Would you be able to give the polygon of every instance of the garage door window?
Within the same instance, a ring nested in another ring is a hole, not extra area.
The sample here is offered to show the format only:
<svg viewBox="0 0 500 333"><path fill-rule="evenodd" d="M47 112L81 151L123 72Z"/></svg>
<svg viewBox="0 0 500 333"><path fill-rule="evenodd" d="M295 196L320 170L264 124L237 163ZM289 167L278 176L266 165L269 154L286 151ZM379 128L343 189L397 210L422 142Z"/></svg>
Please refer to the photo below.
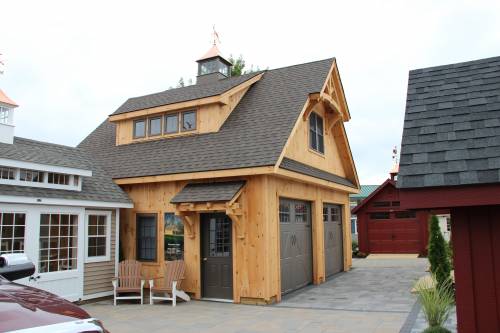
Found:
<svg viewBox="0 0 500 333"><path fill-rule="evenodd" d="M400 211L395 213L395 217L398 219L411 219L416 218L416 212L414 211Z"/></svg>
<svg viewBox="0 0 500 333"><path fill-rule="evenodd" d="M302 203L295 203L295 222L302 223L308 222L307 221L307 208L306 204Z"/></svg>
<svg viewBox="0 0 500 333"><path fill-rule="evenodd" d="M40 238L39 273L69 270L77 269L77 252L78 230L78 215L66 214L41 214L40 227Z"/></svg>
<svg viewBox="0 0 500 333"><path fill-rule="evenodd" d="M370 215L370 219L377 220L386 219L390 219L390 217L389 212L377 212L375 213L371 213Z"/></svg>
<svg viewBox="0 0 500 333"><path fill-rule="evenodd" d="M9 253L17 253L24 252L24 242L25 220L25 214L17 213L0 213L0 254Z"/></svg>
<svg viewBox="0 0 500 333"><path fill-rule="evenodd" d="M290 207L288 203L280 203L279 208L279 212L280 222L283 223L289 223L290 221Z"/></svg>
<svg viewBox="0 0 500 333"><path fill-rule="evenodd" d="M328 222L328 207L323 207L323 222Z"/></svg>

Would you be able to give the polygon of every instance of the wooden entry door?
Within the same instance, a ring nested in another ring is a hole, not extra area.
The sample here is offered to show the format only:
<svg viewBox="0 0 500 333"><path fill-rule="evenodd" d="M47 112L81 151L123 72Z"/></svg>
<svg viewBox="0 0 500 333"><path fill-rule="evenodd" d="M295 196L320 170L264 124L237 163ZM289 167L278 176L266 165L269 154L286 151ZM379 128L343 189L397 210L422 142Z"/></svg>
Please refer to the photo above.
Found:
<svg viewBox="0 0 500 333"><path fill-rule="evenodd" d="M202 296L205 298L222 299L233 299L232 252L232 227L230 218L223 213L211 213L209 214L201 214L201 245L202 259L201 263L202 281Z"/></svg>
<svg viewBox="0 0 500 333"><path fill-rule="evenodd" d="M327 277L340 272L344 270L343 245L343 239L341 205L324 204L323 209L324 233L325 257L325 272Z"/></svg>

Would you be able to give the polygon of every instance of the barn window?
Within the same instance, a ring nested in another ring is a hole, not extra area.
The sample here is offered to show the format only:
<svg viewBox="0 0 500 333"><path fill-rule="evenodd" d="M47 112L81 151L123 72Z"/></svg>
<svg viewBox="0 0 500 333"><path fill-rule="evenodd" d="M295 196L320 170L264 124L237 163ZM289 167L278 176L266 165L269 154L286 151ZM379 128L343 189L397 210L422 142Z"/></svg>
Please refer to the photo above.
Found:
<svg viewBox="0 0 500 333"><path fill-rule="evenodd" d="M414 211L401 211L399 212L395 212L395 217L399 219L403 219L416 218L416 212Z"/></svg>
<svg viewBox="0 0 500 333"><path fill-rule="evenodd" d="M323 119L316 113L312 112L309 117L310 137L310 148L321 153L324 153L324 147L323 124Z"/></svg>
<svg viewBox="0 0 500 333"><path fill-rule="evenodd" d="M392 206L399 207L400 205L400 201L392 201Z"/></svg>
<svg viewBox="0 0 500 333"><path fill-rule="evenodd" d="M388 201L376 201L373 203L373 207L388 207L392 204Z"/></svg>
<svg viewBox="0 0 500 333"><path fill-rule="evenodd" d="M376 219L374 220L383 219L390 219L390 215L389 212L377 212L375 213L370 213L370 219Z"/></svg>
<svg viewBox="0 0 500 333"><path fill-rule="evenodd" d="M142 214L137 216L137 259L144 261L156 261L157 228L157 222L156 215L150 214Z"/></svg>

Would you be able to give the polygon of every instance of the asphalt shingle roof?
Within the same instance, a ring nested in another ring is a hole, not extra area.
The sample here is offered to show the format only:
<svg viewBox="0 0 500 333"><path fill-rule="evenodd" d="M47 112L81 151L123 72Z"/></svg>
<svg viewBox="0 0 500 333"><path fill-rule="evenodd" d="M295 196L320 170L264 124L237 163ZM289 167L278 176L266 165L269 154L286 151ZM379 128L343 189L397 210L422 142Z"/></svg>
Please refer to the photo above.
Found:
<svg viewBox="0 0 500 333"><path fill-rule="evenodd" d="M139 110L197 99L219 95L263 72L255 72L243 75L220 80L216 82L198 84L180 88L170 89L162 92L136 97L130 98L113 113L114 115Z"/></svg>
<svg viewBox="0 0 500 333"><path fill-rule="evenodd" d="M447 186L492 183L500 182L500 57L495 57L473 61L410 71L401 153L399 174L397 184L398 188L411 188L435 186Z"/></svg>
<svg viewBox="0 0 500 333"><path fill-rule="evenodd" d="M197 183L192 183L188 184L177 194L171 199L170 203L207 202L230 201L245 184L245 181L231 181L229 182Z"/></svg>
<svg viewBox="0 0 500 333"><path fill-rule="evenodd" d="M78 191L62 190L0 184L0 195L27 196L41 198L52 198L95 201L125 203L131 203L126 193L117 185L113 181L95 161L83 150L76 148L16 137L13 144L6 144L0 143L0 156L4 158L16 160L56 166L62 166L83 169L92 171L92 177L82 177L82 190Z"/></svg>
<svg viewBox="0 0 500 333"><path fill-rule="evenodd" d="M329 181L335 183L351 187L356 188L356 187L352 182L345 178L339 176L316 168L302 163L288 158L284 157L280 165L280 169L281 168L317 178Z"/></svg>
<svg viewBox="0 0 500 333"><path fill-rule="evenodd" d="M122 178L166 174L207 171L275 165L297 119L310 93L320 92L334 59L325 60L265 71L263 77L257 82L253 84L222 126L219 132L202 134L115 146L115 125L106 120L78 145L88 151L105 167L106 172L114 178Z"/></svg>

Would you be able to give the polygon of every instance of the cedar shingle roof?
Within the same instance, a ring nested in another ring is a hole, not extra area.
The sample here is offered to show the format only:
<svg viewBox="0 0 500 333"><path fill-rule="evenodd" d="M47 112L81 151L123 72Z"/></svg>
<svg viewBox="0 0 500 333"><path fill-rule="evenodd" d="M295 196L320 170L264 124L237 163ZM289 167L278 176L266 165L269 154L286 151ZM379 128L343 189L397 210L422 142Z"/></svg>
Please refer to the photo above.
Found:
<svg viewBox="0 0 500 333"><path fill-rule="evenodd" d="M401 152L400 167L397 184L401 188L496 183L500 181L500 57L479 60L435 67L413 70L409 73L408 91Z"/></svg>
<svg viewBox="0 0 500 333"><path fill-rule="evenodd" d="M88 151L101 163L113 178L120 178L218 170L275 165L297 119L310 93L319 93L332 65L333 58L314 62L265 71L263 77L257 82L253 84L222 126L220 132L201 134L115 146L115 125L106 120L78 145ZM191 86L181 89L195 89Z"/></svg>
<svg viewBox="0 0 500 333"><path fill-rule="evenodd" d="M245 181L232 181L228 182L197 183L188 184L178 193L171 199L170 203L184 203L205 202L209 202L230 201L245 184Z"/></svg>
<svg viewBox="0 0 500 333"><path fill-rule="evenodd" d="M27 162L37 163L55 166L61 166L87 170L92 170L92 177L82 177L82 190L78 191L62 190L0 184L0 195L24 196L42 198L53 198L94 201L127 203L131 203L127 195L102 169L86 152L80 149L61 145L37 141L18 137L15 137L13 144L8 144L0 143L0 156L3 158Z"/></svg>

